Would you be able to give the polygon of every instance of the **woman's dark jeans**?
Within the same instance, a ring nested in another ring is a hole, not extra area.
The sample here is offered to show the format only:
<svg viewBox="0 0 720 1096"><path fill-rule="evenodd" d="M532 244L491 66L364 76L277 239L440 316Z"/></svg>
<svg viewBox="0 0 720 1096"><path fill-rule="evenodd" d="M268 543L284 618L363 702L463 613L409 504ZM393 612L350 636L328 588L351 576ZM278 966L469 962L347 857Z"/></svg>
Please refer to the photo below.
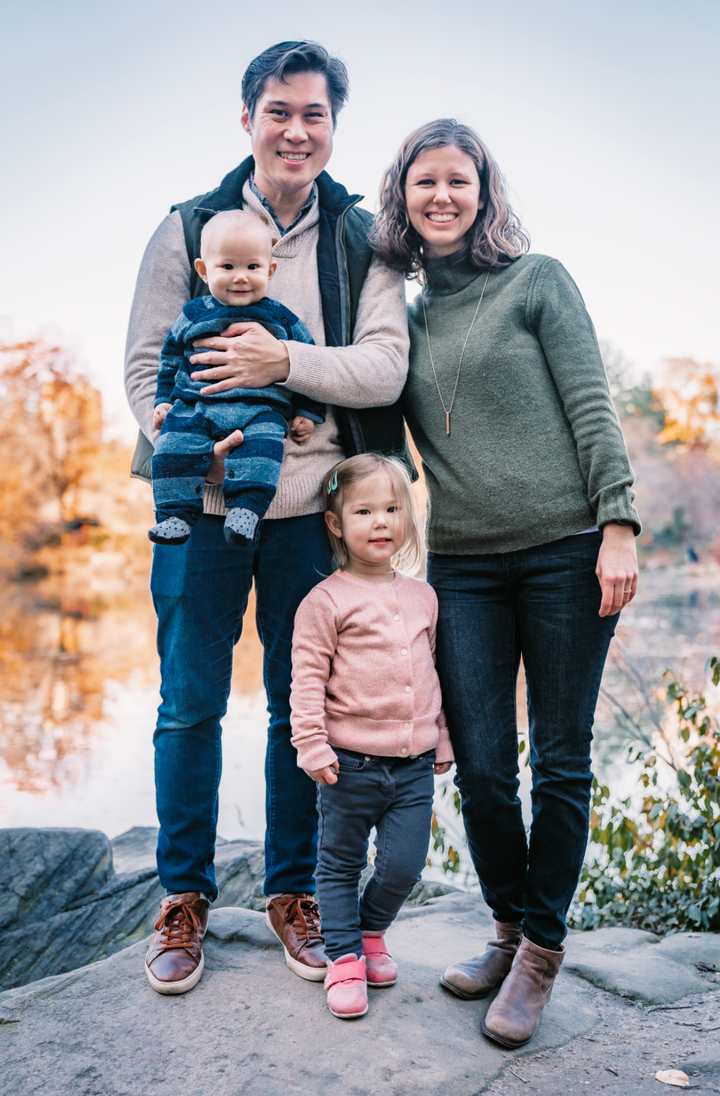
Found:
<svg viewBox="0 0 720 1096"><path fill-rule="evenodd" d="M594 713L606 655L619 616L599 617L601 594L595 571L602 534L589 533L510 553L468 556L429 555L428 579L438 595L437 666L457 767L457 780L470 852L487 902L500 922L523 922L526 937L540 947L556 950L566 935L566 913L576 888L587 842L591 785L590 751ZM522 656L527 684L532 792L532 821L528 847L518 794L519 763L516 718L516 680Z"/></svg>
<svg viewBox="0 0 720 1096"><path fill-rule="evenodd" d="M338 782L333 785L317 785L318 831L317 893L326 952L332 961L351 953L362 956L362 931L383 931L388 928L421 876L427 857L433 808L435 751L413 758L367 756L336 748L339 764ZM362 871L366 867L369 837L373 826L377 830L375 868L358 902L358 888Z"/></svg>

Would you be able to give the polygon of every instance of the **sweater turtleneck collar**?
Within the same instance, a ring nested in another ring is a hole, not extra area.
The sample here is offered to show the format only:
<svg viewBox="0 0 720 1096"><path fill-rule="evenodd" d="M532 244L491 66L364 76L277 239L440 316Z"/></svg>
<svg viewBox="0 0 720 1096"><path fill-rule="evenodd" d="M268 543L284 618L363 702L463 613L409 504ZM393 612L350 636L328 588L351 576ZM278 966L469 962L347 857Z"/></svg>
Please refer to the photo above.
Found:
<svg viewBox="0 0 720 1096"><path fill-rule="evenodd" d="M440 296L452 294L463 290L485 272L474 265L471 261L467 250L463 250L444 257L425 261L425 269L427 276L427 293L431 296Z"/></svg>

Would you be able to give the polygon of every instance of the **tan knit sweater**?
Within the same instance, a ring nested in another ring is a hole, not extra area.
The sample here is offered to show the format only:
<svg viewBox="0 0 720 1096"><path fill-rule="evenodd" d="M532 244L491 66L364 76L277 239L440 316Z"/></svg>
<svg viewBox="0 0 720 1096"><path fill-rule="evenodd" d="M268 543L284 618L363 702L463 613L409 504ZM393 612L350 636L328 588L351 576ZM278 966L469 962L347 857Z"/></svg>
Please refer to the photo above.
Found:
<svg viewBox="0 0 720 1096"><path fill-rule="evenodd" d="M273 253L278 265L267 294L287 306L305 323L317 345L287 342L291 371L286 383L291 390L329 404L326 423L317 426L309 442L303 446L287 441L277 494L266 517L285 518L321 511L320 489L324 473L342 457L332 405L356 408L390 405L398 399L407 376L408 340L403 278L377 261L372 262L360 297L353 344L348 347L325 347L325 343L316 251L319 233L319 210L317 200L305 217L274 246ZM130 405L142 431L153 441L152 417L160 352L168 332L190 296L190 270L180 214L176 211L164 219L148 244L140 269L130 319L126 355L126 388ZM221 485L205 491L205 512L223 513ZM242 198L248 209L264 214L263 207L246 182Z"/></svg>

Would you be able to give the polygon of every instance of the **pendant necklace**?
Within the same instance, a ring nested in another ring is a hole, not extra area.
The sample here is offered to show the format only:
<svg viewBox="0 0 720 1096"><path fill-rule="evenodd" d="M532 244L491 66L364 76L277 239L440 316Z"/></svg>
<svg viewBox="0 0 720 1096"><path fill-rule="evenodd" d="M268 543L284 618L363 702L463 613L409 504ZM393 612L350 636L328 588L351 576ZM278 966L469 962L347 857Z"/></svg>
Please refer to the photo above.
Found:
<svg viewBox="0 0 720 1096"><path fill-rule="evenodd" d="M456 379L449 407L446 407L440 387L431 348L424 295L424 286L421 292L423 311L429 356L436 385L441 404L446 417L446 434L450 436L450 417L454 404L461 372L466 347L480 308L488 281L490 270L488 270L485 279L480 297L462 348Z"/></svg>

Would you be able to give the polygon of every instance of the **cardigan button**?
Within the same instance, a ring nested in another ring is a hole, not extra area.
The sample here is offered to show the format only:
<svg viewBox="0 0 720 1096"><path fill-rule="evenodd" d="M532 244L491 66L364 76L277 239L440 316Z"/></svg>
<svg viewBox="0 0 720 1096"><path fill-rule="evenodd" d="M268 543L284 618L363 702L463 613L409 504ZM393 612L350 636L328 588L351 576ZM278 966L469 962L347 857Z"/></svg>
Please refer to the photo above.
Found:
<svg viewBox="0 0 720 1096"><path fill-rule="evenodd" d="M405 692L407 693L411 693L411 688L408 684L406 687L405 685Z"/></svg>
<svg viewBox="0 0 720 1096"><path fill-rule="evenodd" d="M406 755L408 751L408 748L405 746L403 746L400 751L402 755Z"/></svg>
<svg viewBox="0 0 720 1096"><path fill-rule="evenodd" d="M407 722L404 723L404 728L405 730L409 730L410 728L410 724Z"/></svg>
<svg viewBox="0 0 720 1096"><path fill-rule="evenodd" d="M396 622L401 620L400 615L396 614L393 618Z"/></svg>
<svg viewBox="0 0 720 1096"><path fill-rule="evenodd" d="M401 655L406 656L408 652L407 653L407 649L403 648L401 651Z"/></svg>

